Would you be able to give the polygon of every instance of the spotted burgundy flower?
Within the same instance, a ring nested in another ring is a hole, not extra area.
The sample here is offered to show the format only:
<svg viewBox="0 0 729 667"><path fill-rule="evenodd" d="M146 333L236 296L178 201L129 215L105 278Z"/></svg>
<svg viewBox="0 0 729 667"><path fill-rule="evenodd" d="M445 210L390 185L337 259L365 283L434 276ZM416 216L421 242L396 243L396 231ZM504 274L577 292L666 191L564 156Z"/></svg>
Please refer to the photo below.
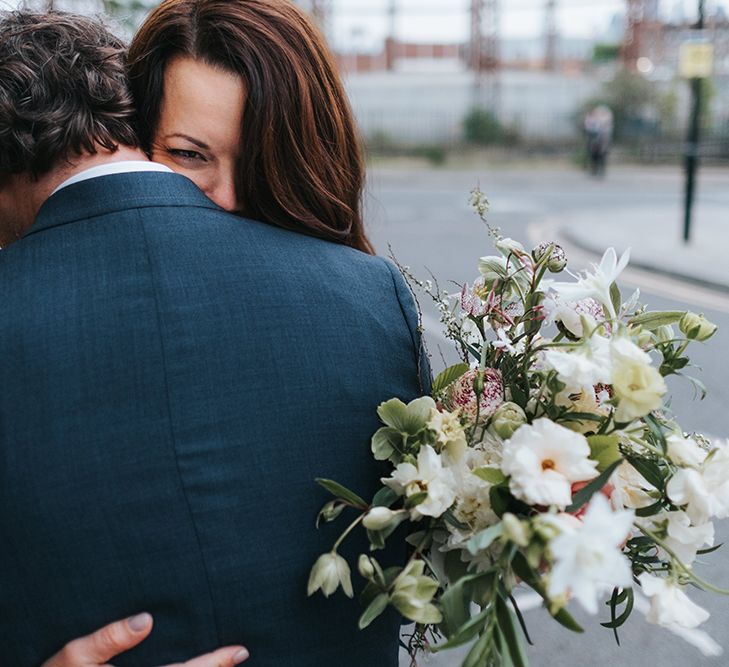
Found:
<svg viewBox="0 0 729 667"><path fill-rule="evenodd" d="M471 421L475 421L478 413L479 422L492 415L504 400L504 392L503 381L500 371L490 368L483 370L473 369L467 372L451 385L449 396L449 403L452 410L460 409L461 413ZM474 385L477 375L483 371L483 394L481 394L478 409Z"/></svg>

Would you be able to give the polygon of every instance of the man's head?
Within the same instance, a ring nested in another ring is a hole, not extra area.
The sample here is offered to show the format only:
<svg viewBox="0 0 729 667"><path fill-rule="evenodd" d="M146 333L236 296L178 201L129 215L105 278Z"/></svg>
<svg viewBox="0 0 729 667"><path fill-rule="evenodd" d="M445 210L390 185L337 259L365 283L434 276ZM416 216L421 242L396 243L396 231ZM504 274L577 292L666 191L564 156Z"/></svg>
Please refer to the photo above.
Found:
<svg viewBox="0 0 729 667"><path fill-rule="evenodd" d="M124 44L96 20L62 12L39 13L20 11L16 12L0 12L0 227L6 227L8 218L16 217L15 228L28 226L27 214L17 221L22 202L18 202L18 185L40 182L55 171L63 171L85 157L115 152L119 146L136 148L138 143L134 125L134 108L127 82Z"/></svg>

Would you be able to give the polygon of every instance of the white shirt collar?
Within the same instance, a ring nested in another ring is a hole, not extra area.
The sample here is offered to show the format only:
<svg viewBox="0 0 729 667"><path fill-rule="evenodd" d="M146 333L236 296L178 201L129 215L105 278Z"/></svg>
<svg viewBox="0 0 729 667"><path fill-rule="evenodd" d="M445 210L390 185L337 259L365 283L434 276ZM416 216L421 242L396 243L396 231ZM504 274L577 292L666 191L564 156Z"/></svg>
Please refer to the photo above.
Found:
<svg viewBox="0 0 729 667"><path fill-rule="evenodd" d="M105 164L89 168L74 175L62 183L53 191L52 195L62 189L78 182L109 175L136 172L165 172L172 173L172 170L161 164L149 161L119 161Z"/></svg>

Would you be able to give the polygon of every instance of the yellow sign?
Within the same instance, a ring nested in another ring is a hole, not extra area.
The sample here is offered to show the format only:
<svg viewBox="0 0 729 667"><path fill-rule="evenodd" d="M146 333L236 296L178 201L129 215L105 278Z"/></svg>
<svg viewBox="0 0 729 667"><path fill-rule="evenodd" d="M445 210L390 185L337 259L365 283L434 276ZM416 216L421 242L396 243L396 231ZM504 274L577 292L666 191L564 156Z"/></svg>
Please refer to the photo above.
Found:
<svg viewBox="0 0 729 667"><path fill-rule="evenodd" d="M712 43L706 40L692 40L683 43L680 48L679 57L679 75L685 78L709 78L712 74L713 70L714 52L714 47Z"/></svg>

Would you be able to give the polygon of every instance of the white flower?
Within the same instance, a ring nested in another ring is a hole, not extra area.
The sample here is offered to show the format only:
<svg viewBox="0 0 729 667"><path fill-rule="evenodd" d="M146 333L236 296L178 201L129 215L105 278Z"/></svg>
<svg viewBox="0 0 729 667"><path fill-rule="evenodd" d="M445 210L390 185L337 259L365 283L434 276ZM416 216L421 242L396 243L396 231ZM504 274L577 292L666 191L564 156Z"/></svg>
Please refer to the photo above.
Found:
<svg viewBox="0 0 729 667"><path fill-rule="evenodd" d="M586 333L583 326L583 319L588 322L591 331L598 323L604 321L605 315L602 306L594 299L590 298L575 302L564 301L558 294L550 294L545 298L543 305L546 316L546 325L561 323L567 331L577 338L582 338Z"/></svg>
<svg viewBox="0 0 729 667"><path fill-rule="evenodd" d="M593 264L593 273L583 272L578 278L578 283L552 282L550 287L567 301L577 301L588 298L594 298L599 301L613 319L617 315L613 306L610 291L611 286L619 276L627 265L629 260L630 253L629 249L622 255L619 262L614 248L609 248L604 254L599 265Z"/></svg>
<svg viewBox="0 0 729 667"><path fill-rule="evenodd" d="M651 367L651 357L627 338L617 337L611 341L612 385L614 395L618 402L615 417L618 422L629 422L648 414L662 405L662 396L666 393L667 389L664 379L656 369Z"/></svg>
<svg viewBox="0 0 729 667"><path fill-rule="evenodd" d="M655 491L654 487L627 461L623 461L619 466L611 478L611 482L614 487L612 498L616 505L624 508L635 509L649 506L655 502L655 499L650 496L648 491Z"/></svg>
<svg viewBox="0 0 729 667"><path fill-rule="evenodd" d="M680 468L669 481L666 488L668 497L678 506L686 506L686 512L694 525L702 525L712 517L721 518L729 517L729 449L724 445L713 450L706 458L699 470L691 468Z"/></svg>
<svg viewBox="0 0 729 667"><path fill-rule="evenodd" d="M650 598L651 603L650 612L645 616L648 622L669 628L675 627L688 628L695 628L709 618L709 613L691 601L675 581L660 578L644 572L638 578L644 593Z"/></svg>
<svg viewBox="0 0 729 667"><path fill-rule="evenodd" d="M383 478L381 481L398 493L407 497L427 491L427 497L415 507L411 509L411 519L416 520L424 516L439 517L453 504L456 496L456 489L455 479L451 470L443 467L442 459L431 446L427 445L420 449L417 461L417 467L409 463L402 463L397 466L391 478Z"/></svg>
<svg viewBox="0 0 729 667"><path fill-rule="evenodd" d="M600 594L615 587L629 587L632 581L630 563L621 551L621 546L629 535L633 521L633 512L625 510L612 511L606 497L599 493L594 495L583 518L582 525L576 528L572 522L562 522L563 530L548 545L554 564L549 578L548 593L552 599L570 595L579 601L586 611L593 614L598 610L597 602Z"/></svg>
<svg viewBox="0 0 729 667"><path fill-rule="evenodd" d="M543 356L544 363L557 372L559 380L565 384L569 393L578 393L583 390L594 392L594 386L598 384L609 384L611 379L610 370L610 354L609 339L596 334L583 344L568 351L558 350L547 350Z"/></svg>
<svg viewBox="0 0 729 667"><path fill-rule="evenodd" d="M685 467L700 467L707 455L707 451L700 446L694 438L687 438L675 433L670 435L666 439L669 458L676 464Z"/></svg>
<svg viewBox="0 0 729 667"><path fill-rule="evenodd" d="M496 332L498 340L492 342L491 344L494 348L499 349L508 353L511 355L516 356L524 353L526 346L526 338L524 338L515 344L512 341L506 333L504 328L497 328Z"/></svg>
<svg viewBox="0 0 729 667"><path fill-rule="evenodd" d="M430 419L427 424L427 428L435 432L436 436L436 447L439 452L443 453L447 456L448 462L459 462L463 457L467 447L467 441L465 433L457 414L445 411L441 412L436 408L432 408Z"/></svg>
<svg viewBox="0 0 729 667"><path fill-rule="evenodd" d="M523 425L504 446L502 465L503 472L510 477L510 489L514 496L532 505L554 505L563 508L571 503L571 483L593 479L597 476L596 463L589 459L590 449L586 438L545 418L540 418L530 425Z"/></svg>
<svg viewBox="0 0 729 667"><path fill-rule="evenodd" d="M320 588L325 597L328 597L335 592L340 584L345 594L352 599L353 593L350 574L350 569L345 559L335 552L329 552L319 557L311 571L307 589L309 597Z"/></svg>
<svg viewBox="0 0 729 667"><path fill-rule="evenodd" d="M362 522L363 526L370 530L382 530L389 527L395 522L404 517L404 510L395 511L383 506L378 506L370 509L365 516Z"/></svg>
<svg viewBox="0 0 729 667"><path fill-rule="evenodd" d="M685 565L690 565L695 559L698 550L705 546L714 546L714 525L710 522L699 525L692 525L689 516L683 511L667 512L665 516L668 520L666 544Z"/></svg>

